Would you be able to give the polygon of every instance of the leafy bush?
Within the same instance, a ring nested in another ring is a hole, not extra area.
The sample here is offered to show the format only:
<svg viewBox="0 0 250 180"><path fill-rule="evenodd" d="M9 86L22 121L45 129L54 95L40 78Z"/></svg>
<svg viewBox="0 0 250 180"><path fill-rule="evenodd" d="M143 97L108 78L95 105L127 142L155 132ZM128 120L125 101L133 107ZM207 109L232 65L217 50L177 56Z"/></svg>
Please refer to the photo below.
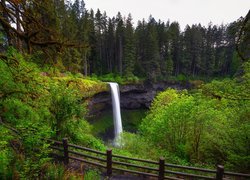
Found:
<svg viewBox="0 0 250 180"><path fill-rule="evenodd" d="M59 180L63 179L64 180L81 180L82 178L82 174L75 172L74 171L69 169L62 164L52 163L47 163L43 168L43 169L39 178L40 179L46 179Z"/></svg>
<svg viewBox="0 0 250 180"><path fill-rule="evenodd" d="M9 131L9 130L5 128L2 126L0 126L0 162L0 177L2 177L4 179L11 179L15 178L13 177L14 175L11 169L11 164L12 158L14 155L12 150L8 145L9 141L13 139L13 137Z"/></svg>
<svg viewBox="0 0 250 180"><path fill-rule="evenodd" d="M178 82L182 82L187 81L187 77L183 74L179 74L176 78Z"/></svg>
<svg viewBox="0 0 250 180"><path fill-rule="evenodd" d="M65 86L65 84L61 84L57 85L52 85L50 89L51 95L50 93L51 102L50 106L50 111L53 116L52 121L52 128L56 133L56 138L68 137L75 143L94 148L100 149L104 149L103 144L93 136L91 135L92 131L92 127L84 118L86 111L85 104L82 103L81 97L79 93L74 89Z"/></svg>
<svg viewBox="0 0 250 180"><path fill-rule="evenodd" d="M95 170L87 170L89 171L85 172L84 177L85 180L97 180L101 179L101 177L100 172L99 172Z"/></svg>
<svg viewBox="0 0 250 180"><path fill-rule="evenodd" d="M60 165L49 163L44 167L44 171L46 171L41 174L44 180L45 179L64 179L66 171L64 166L62 165Z"/></svg>
<svg viewBox="0 0 250 180"><path fill-rule="evenodd" d="M23 155L18 159L18 163L20 163L20 167L19 172L22 177L30 178L37 177L41 166L49 160L48 155L49 150L48 147L50 145L44 142L43 138L47 138L51 136L52 132L50 128L39 116L31 107L17 99L11 98L3 101L1 104L5 112L2 113L2 117L4 118L4 122L8 124L14 125L18 132L19 132L18 137L17 143L20 149L18 152Z"/></svg>
<svg viewBox="0 0 250 180"><path fill-rule="evenodd" d="M132 75L134 76L123 76L123 77L117 74L109 73L110 74L106 74L98 77L96 75L92 75L93 80L94 79L98 79L97 78L101 80L101 81L108 82L116 82L120 84L126 84L135 83L139 83L140 81L140 79L136 76Z"/></svg>
<svg viewBox="0 0 250 180"><path fill-rule="evenodd" d="M82 99L84 91L76 86L72 87L68 81L75 80L80 81L81 85L89 89L93 86L98 86L97 83L89 80L85 81L80 78L70 77L65 81L65 77L61 77L61 80L43 74L35 64L25 60L31 56L23 57L12 48L10 48L6 57L0 61L0 115L2 122L6 128L0 130L0 137L2 137L0 143L1 157L0 174L1 177L12 178L37 179L44 167L49 162L48 153L50 152L49 145L44 139L54 137L60 138L67 136L74 142L91 147L95 147L104 150L104 146L101 142L91 135L91 127L83 118L86 112ZM105 86L101 85L101 87L94 90L96 92ZM11 136L5 134L11 132Z"/></svg>
<svg viewBox="0 0 250 180"><path fill-rule="evenodd" d="M155 99L150 110L150 112L143 121L140 128L142 135L160 149L163 149L170 153L174 154L180 158L192 163L206 163L211 165L220 164L224 164L231 169L235 170L246 171L249 167L249 156L247 147L250 142L247 137L250 137L249 124L249 101L245 102L225 99L218 100L217 98L206 97L202 93L198 92L194 94L188 94L185 92L178 92L174 90L167 90L164 92L159 94Z"/></svg>
<svg viewBox="0 0 250 180"><path fill-rule="evenodd" d="M66 127L67 129L66 123L70 121L78 121L83 118L83 117L85 113L85 109L83 105L81 105L80 98L77 94L76 90L69 88L67 88L67 86L63 84L58 84L60 85L51 85L50 90L50 99L51 97L50 103L51 101L50 108L50 112L52 113L53 117L52 126L55 131L57 131L57 135L59 135L61 130L65 136L67 133L65 129Z"/></svg>

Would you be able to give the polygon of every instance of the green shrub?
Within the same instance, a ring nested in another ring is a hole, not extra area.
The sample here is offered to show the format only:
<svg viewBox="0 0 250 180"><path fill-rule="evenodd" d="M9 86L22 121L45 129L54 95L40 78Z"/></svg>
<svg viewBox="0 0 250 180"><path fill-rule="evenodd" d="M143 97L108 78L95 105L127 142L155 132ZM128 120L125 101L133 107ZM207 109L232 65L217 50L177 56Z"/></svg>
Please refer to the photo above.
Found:
<svg viewBox="0 0 250 180"><path fill-rule="evenodd" d="M24 150L17 152L23 155L17 159L17 163L19 163L19 169L17 169L19 172L21 177L26 178L31 178L38 177L41 166L49 160L48 155L49 150L48 148L49 144L47 144L42 138L47 138L51 136L52 132L50 128L44 121L40 119L39 115L31 107L17 99L13 98L4 100L1 104L4 110L2 117L4 118L4 122L10 124L15 125L15 127L19 133L18 136L20 136L16 140L20 147L19 148Z"/></svg>
<svg viewBox="0 0 250 180"><path fill-rule="evenodd" d="M140 81L140 80L137 76L131 75L133 76L120 76L119 74L109 73L110 74L106 74L98 77L94 74L93 76L92 74L92 78L97 79L97 78L101 80L101 81L108 82L116 82L120 84L126 84L135 83L139 83Z"/></svg>
<svg viewBox="0 0 250 180"><path fill-rule="evenodd" d="M84 180L101 180L101 177L100 172L99 172L96 170L87 170L84 175Z"/></svg>
<svg viewBox="0 0 250 180"><path fill-rule="evenodd" d="M40 175L44 178L42 179L56 179L54 180L59 179L57 180L61 179L64 179L66 171L64 166L59 164L49 163L44 167L44 172Z"/></svg>
<svg viewBox="0 0 250 180"><path fill-rule="evenodd" d="M67 86L63 84L60 84L56 85L51 85L50 90L50 101L51 103L49 107L50 107L50 111L53 116L53 126L52 124L53 129L57 132L57 136L61 134L66 135L67 133L67 128L66 123L72 121L72 122L76 122L83 118L83 117L85 113L85 109L83 105L81 103L80 98L77 94L77 91L73 89L69 88L67 88Z"/></svg>
<svg viewBox="0 0 250 180"><path fill-rule="evenodd" d="M9 130L2 126L0 126L0 163L0 177L4 179L13 179L14 177L13 170L12 172L11 162L14 155L13 151L12 150L8 145L10 140L14 139Z"/></svg>
<svg viewBox="0 0 250 180"><path fill-rule="evenodd" d="M182 82L187 81L187 77L185 75L181 74L179 74L176 78L178 82Z"/></svg>
<svg viewBox="0 0 250 180"><path fill-rule="evenodd" d="M35 64L30 61L26 61L25 58L32 58L28 56L24 58L11 47L7 53L8 59L4 59L0 61L0 116L4 124L11 129L16 129L18 133L13 133L12 130L2 130L0 126L0 137L2 137L0 143L0 156L1 160L0 171L0 176L8 178L37 179L44 167L49 162L48 153L50 152L49 145L44 139L54 137L60 138L63 137L69 137L71 141L80 144L99 149L104 149L104 145L101 142L91 135L91 127L83 118L86 112L85 106L82 102L81 89L72 87L64 81L65 77L55 79L43 74ZM86 84L88 90L97 82L81 80ZM73 77L68 77L69 80L82 79ZM11 138L5 134L11 132ZM98 91L98 87L94 91Z"/></svg>
<svg viewBox="0 0 250 180"><path fill-rule="evenodd" d="M209 165L220 164L224 164L231 169L243 171L249 168L249 156L247 147L250 142L247 137L250 137L249 122L249 116L250 112L249 105L249 101L224 99L219 100L216 98L207 97L199 92L193 94L189 94L172 90L167 90L164 92L159 94L155 99L150 110L150 112L141 124L140 129L142 136L154 144L157 148L162 149L188 162L195 163L205 163Z"/></svg>

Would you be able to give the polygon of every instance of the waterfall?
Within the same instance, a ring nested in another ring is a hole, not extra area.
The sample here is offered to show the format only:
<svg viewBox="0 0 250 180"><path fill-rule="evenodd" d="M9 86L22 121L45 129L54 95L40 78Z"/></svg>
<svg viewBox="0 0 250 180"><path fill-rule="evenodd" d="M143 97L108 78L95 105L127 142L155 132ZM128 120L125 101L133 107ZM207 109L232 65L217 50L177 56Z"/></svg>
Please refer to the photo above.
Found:
<svg viewBox="0 0 250 180"><path fill-rule="evenodd" d="M122 133L122 123L121 119L120 104L120 100L119 87L117 83L111 83L113 82L109 83L111 90L112 101L113 113L114 130L115 137L114 141L115 145L119 145L117 141L119 140L120 133Z"/></svg>

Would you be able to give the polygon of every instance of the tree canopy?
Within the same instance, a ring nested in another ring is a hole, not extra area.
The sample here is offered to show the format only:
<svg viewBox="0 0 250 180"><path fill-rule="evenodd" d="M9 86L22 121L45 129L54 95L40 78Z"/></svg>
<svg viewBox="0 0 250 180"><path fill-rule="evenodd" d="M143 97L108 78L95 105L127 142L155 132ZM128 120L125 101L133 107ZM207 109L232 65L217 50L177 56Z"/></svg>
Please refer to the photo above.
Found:
<svg viewBox="0 0 250 180"><path fill-rule="evenodd" d="M249 15L245 18L240 18L236 21L225 25L214 25L211 23L206 27L196 24L191 26L187 25L184 31L181 31L178 22L168 22L156 21L151 15L147 21L142 20L135 26L132 21L132 15L130 14L126 17L119 12L116 17L107 17L106 12L86 10L84 1L75 0L75 2L59 0L49 0L44 2L36 0L26 1L22 1L2 0L0 4L2 17L0 17L1 31L6 40L2 45L2 50L6 44L14 46L21 51L33 54L40 52L41 60L40 65L49 64L59 67L62 70L68 70L75 73L79 72L85 75L103 75L111 73L118 74L127 78L135 76L142 77L154 81L180 75L189 76L202 76L206 77L221 76L231 76L236 72L241 63L239 57L248 56L248 51L244 50L248 43L242 43L249 35L246 29L249 28ZM243 53L236 53L235 47L242 52Z"/></svg>

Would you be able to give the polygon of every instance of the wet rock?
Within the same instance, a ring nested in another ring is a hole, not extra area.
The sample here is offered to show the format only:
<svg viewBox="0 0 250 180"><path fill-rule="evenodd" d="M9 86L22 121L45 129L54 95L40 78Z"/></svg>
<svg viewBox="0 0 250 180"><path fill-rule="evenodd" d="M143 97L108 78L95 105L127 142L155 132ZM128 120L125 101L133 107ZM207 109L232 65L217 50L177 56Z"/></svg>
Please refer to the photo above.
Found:
<svg viewBox="0 0 250 180"><path fill-rule="evenodd" d="M156 83L152 84L150 83L138 84L124 85L120 86L120 102L121 108L128 109L132 109L149 108L151 103L156 95L160 92L163 91L168 88L180 89L184 89L185 88L178 84L171 84L164 82L158 82L160 83ZM90 99L88 105L90 114L95 114L101 111L106 109L111 108L112 104L111 96L109 92L103 92L96 95Z"/></svg>

